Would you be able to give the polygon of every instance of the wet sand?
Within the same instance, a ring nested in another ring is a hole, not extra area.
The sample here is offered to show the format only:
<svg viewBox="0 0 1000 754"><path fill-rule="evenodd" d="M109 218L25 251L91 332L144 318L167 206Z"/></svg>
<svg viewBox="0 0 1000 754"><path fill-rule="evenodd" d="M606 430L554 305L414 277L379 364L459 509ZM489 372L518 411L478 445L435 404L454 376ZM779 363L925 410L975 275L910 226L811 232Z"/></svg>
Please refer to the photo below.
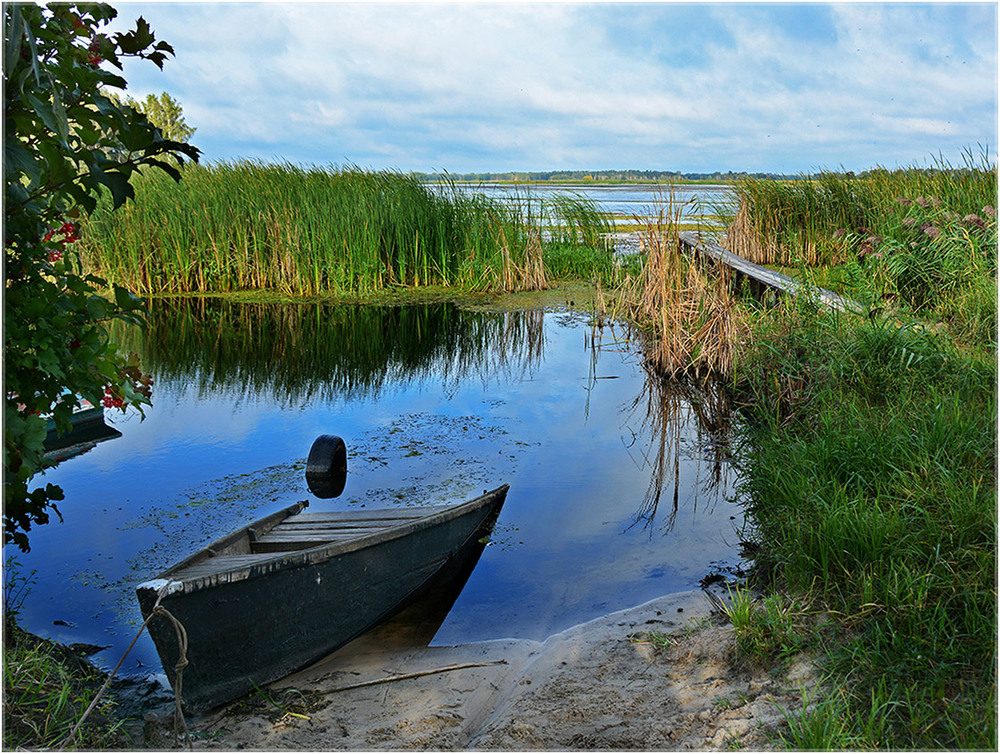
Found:
<svg viewBox="0 0 1000 754"><path fill-rule="evenodd" d="M784 673L770 674L743 662L737 655L732 627L720 623L703 591L669 595L571 628L541 641L511 639L444 647L428 647L419 625L401 633L392 623L376 629L313 666L271 685L266 691L188 721L196 748L224 750L498 750L758 750L776 748L784 711L802 707L802 690L817 683L812 667L805 657L790 664ZM170 746L169 735L162 723L146 742L151 748ZM648 641L647 631L672 637L667 641Z"/></svg>

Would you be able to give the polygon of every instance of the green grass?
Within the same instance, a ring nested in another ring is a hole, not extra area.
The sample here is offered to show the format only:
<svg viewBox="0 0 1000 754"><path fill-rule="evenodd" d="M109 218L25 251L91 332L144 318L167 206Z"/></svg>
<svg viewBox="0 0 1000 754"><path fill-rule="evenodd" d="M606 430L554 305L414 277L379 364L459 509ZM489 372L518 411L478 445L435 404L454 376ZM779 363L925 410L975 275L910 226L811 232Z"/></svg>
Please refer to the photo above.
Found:
<svg viewBox="0 0 1000 754"><path fill-rule="evenodd" d="M86 669L85 661L68 661L65 650L48 642L28 636L15 626L9 626L6 631L4 654L4 750L26 748L64 748L69 745L64 742L92 700L101 680L95 671ZM84 724L71 747L88 749L120 748L127 740L120 721L114 721L114 703L105 700Z"/></svg>
<svg viewBox="0 0 1000 754"><path fill-rule="evenodd" d="M757 324L755 347L746 355L738 382L751 421L739 455L743 469L741 489L755 525L749 534L757 547L757 573L773 578L771 585L802 596L839 617L840 635L827 649L826 664L837 703L828 698L793 730L795 748L857 748L995 749L996 738L996 351L985 346L974 356L954 348L949 339L914 322L824 314L804 303L763 315Z"/></svg>
<svg viewBox="0 0 1000 754"><path fill-rule="evenodd" d="M14 558L8 558L4 565L3 730L3 750L80 748L87 749L124 748L130 744L121 720L117 719L114 702L106 698L102 700L81 727L72 743L66 740L90 704L105 677L69 649L26 633L15 622L23 601L33 582L33 574L25 576Z"/></svg>
<svg viewBox="0 0 1000 754"><path fill-rule="evenodd" d="M772 594L758 598L746 589L738 588L729 592L730 601L725 610L726 615L734 627L739 651L759 663L773 659L786 660L800 653L806 641L803 637L804 631L797 630L797 624L803 613L785 594Z"/></svg>

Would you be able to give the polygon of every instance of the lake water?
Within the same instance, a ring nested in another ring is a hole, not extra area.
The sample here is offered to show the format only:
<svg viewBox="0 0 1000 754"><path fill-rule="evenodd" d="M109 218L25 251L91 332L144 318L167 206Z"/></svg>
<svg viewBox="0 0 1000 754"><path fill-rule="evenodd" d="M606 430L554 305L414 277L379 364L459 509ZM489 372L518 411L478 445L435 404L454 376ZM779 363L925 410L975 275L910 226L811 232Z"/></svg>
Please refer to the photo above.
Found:
<svg viewBox="0 0 1000 754"><path fill-rule="evenodd" d="M734 200L730 186L703 184L679 184L675 186L652 184L594 184L556 185L534 184L463 184L455 184L461 192L483 194L509 204L530 200L543 203L557 195L571 195L585 198L593 202L598 209L628 223L634 218L646 218L657 215L662 207L671 205L681 211L682 216L689 217L718 214L730 210ZM437 184L444 190L451 190L448 186Z"/></svg>
<svg viewBox="0 0 1000 754"><path fill-rule="evenodd" d="M554 311L476 312L442 304L384 308L247 304L192 299L153 302L149 331L117 334L155 376L153 402L145 417L108 411L107 420L123 434L59 465L40 479L64 487L63 520L33 530L30 554L7 549L35 579L20 616L25 629L60 641L108 646L95 658L109 668L118 660L141 621L134 596L135 585L224 533L303 498L313 510L457 502L505 482L512 485L492 541L433 639L440 644L509 637L542 638L574 624L672 592L693 589L708 573L736 564L742 509L730 499L731 475L725 447L733 418L719 393L665 384L647 375L639 353L618 328L595 329L583 315ZM305 456L319 434L339 434L349 446L349 476L345 493L334 501L311 497L304 481ZM122 668L128 675L160 670L153 644L144 635Z"/></svg>

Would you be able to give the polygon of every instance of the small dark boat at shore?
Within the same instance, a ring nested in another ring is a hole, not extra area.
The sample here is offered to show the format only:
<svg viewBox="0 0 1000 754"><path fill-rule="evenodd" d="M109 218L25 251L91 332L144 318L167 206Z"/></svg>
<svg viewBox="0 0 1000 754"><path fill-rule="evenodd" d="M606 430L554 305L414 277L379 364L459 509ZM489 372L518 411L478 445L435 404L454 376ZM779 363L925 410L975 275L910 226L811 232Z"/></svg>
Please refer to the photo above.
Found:
<svg viewBox="0 0 1000 754"><path fill-rule="evenodd" d="M470 501L454 505L337 512L302 512L308 503L300 502L216 541L136 588L144 619L149 618L158 601L187 631L186 665L178 675L179 645L175 624L165 615L156 615L147 624L169 680L189 710L204 710L224 703L315 662L400 610L432 585L462 569L494 525L507 494L507 484Z"/></svg>
<svg viewBox="0 0 1000 754"><path fill-rule="evenodd" d="M46 458L53 461L60 462L81 454L91 449L101 442L123 436L121 432L105 423L104 409L100 406L95 406L85 399L78 397L78 404L70 417L70 429L61 435L56 427L55 420L49 416L47 423L47 434L44 444Z"/></svg>

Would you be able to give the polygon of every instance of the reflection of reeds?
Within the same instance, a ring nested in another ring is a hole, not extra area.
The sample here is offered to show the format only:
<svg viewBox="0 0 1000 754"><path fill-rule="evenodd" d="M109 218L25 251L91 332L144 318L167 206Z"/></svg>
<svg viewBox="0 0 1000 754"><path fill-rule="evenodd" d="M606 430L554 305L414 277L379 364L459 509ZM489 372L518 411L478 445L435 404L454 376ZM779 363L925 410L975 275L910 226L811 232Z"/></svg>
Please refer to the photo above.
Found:
<svg viewBox="0 0 1000 754"><path fill-rule="evenodd" d="M437 378L447 383L508 369L530 370L541 361L543 347L542 312L471 312L446 304L393 307L338 306L318 304L239 304L213 299L152 300L147 330L116 328L112 336L121 345L140 353L143 365L156 374L158 383L198 381L202 390L230 389L245 395L270 395L283 404L299 402L318 396L327 399L339 396L377 396L385 386L402 381Z"/></svg>
<svg viewBox="0 0 1000 754"><path fill-rule="evenodd" d="M661 505L665 491L671 496L661 528L665 532L673 528L679 511L681 490L680 461L682 454L686 456L688 469L694 463L696 483L693 506L697 509L699 493L709 497L712 506L725 493L729 435L732 421L732 412L724 389L721 384L712 381L666 380L654 371L647 369L647 376L642 393L632 402L631 411L644 410L644 422L651 434L652 442L645 460L652 468L651 478L640 509L636 512L634 525L652 528L658 515L664 515Z"/></svg>
<svg viewBox="0 0 1000 754"><path fill-rule="evenodd" d="M644 238L646 259L641 275L636 279L628 279L624 285L621 299L629 317L648 333L647 359L656 370L668 376L684 374L729 374L733 367L735 351L744 328L738 317L728 269L723 266L707 268L681 252L677 232L683 209L670 199L659 208L659 214L649 222Z"/></svg>

